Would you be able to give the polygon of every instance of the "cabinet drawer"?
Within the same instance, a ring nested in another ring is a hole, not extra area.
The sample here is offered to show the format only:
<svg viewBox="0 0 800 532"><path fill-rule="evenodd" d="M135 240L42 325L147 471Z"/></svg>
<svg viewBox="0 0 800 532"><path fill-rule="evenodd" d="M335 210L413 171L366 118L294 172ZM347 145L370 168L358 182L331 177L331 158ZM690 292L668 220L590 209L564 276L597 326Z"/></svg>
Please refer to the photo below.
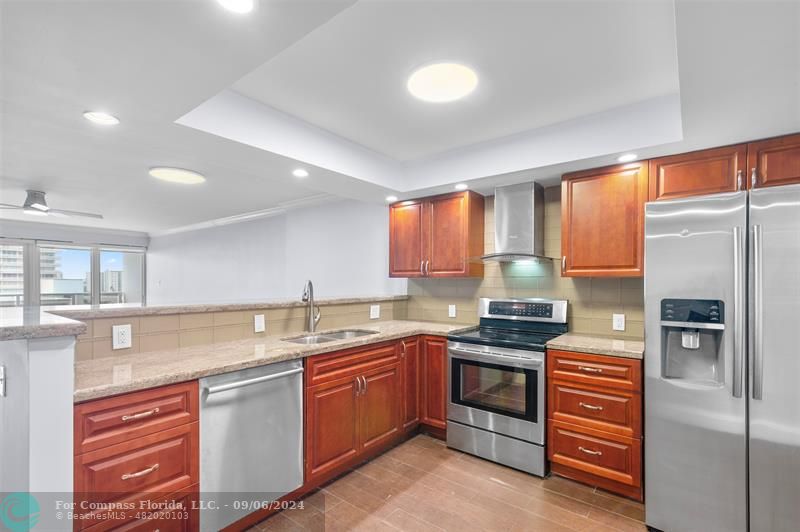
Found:
<svg viewBox="0 0 800 532"><path fill-rule="evenodd" d="M608 479L621 484L637 487L641 486L641 444L640 440L614 435L555 421L549 421L548 454L551 461L589 474Z"/></svg>
<svg viewBox="0 0 800 532"><path fill-rule="evenodd" d="M352 376L374 369L398 363L400 359L397 341L389 342L309 357L306 361L306 386L311 386Z"/></svg>
<svg viewBox="0 0 800 532"><path fill-rule="evenodd" d="M74 409L74 451L76 455L133 439L198 420L198 397L197 382L193 381L88 402L76 405Z"/></svg>
<svg viewBox="0 0 800 532"><path fill-rule="evenodd" d="M569 384L556 381L550 383L550 395L548 399L550 406L552 419L634 438L641 436L641 398L639 394L623 391L613 392L596 390L589 386L574 384Z"/></svg>
<svg viewBox="0 0 800 532"><path fill-rule="evenodd" d="M136 503L163 498L165 494L176 492L197 483L199 479L198 460L199 430L198 421L137 439L80 455L75 459L75 499L80 503ZM80 528L105 520L107 516L98 511L87 515L80 524Z"/></svg>
<svg viewBox="0 0 800 532"><path fill-rule="evenodd" d="M134 509L116 512L114 518L99 523L85 530L87 532L104 532L109 530L130 532L134 531L151 532L155 531L166 532L193 532L199 530L199 485L194 485L189 488L173 494L161 500L145 503L141 508L138 503Z"/></svg>
<svg viewBox="0 0 800 532"><path fill-rule="evenodd" d="M641 364L640 360L601 355L596 355L555 350L548 350L547 361L548 378L565 381L582 383L607 388L613 388L627 390L636 392L641 391Z"/></svg>

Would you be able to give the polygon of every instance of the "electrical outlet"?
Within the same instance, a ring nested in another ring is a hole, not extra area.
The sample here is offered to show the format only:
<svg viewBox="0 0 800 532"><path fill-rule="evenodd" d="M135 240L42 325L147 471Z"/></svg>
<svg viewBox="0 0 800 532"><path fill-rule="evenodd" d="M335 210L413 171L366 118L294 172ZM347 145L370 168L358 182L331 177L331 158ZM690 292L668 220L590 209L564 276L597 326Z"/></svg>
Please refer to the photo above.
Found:
<svg viewBox="0 0 800 532"><path fill-rule="evenodd" d="M123 325L116 325L112 326L112 350L131 348L132 346L132 331L130 323Z"/></svg>
<svg viewBox="0 0 800 532"><path fill-rule="evenodd" d="M258 314L254 316L254 332L256 333L265 332L266 329L265 318L264 314Z"/></svg>
<svg viewBox="0 0 800 532"><path fill-rule="evenodd" d="M612 326L613 330L618 331L625 331L625 314L612 314Z"/></svg>
<svg viewBox="0 0 800 532"><path fill-rule="evenodd" d="M448 317L453 318L457 317L456 316L456 305L452 304L451 303L448 307Z"/></svg>
<svg viewBox="0 0 800 532"><path fill-rule="evenodd" d="M371 305L370 308L370 319L379 319L380 317L380 305Z"/></svg>

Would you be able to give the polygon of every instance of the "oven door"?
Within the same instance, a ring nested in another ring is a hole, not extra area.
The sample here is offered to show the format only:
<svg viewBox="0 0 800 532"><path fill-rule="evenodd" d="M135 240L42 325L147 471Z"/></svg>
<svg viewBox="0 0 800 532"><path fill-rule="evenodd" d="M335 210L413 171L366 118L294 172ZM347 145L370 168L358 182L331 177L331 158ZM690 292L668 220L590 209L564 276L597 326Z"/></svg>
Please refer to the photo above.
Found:
<svg viewBox="0 0 800 532"><path fill-rule="evenodd" d="M449 420L542 445L544 444L544 416L545 370L544 353L453 342L448 343L449 378L448 383L448 416Z"/></svg>

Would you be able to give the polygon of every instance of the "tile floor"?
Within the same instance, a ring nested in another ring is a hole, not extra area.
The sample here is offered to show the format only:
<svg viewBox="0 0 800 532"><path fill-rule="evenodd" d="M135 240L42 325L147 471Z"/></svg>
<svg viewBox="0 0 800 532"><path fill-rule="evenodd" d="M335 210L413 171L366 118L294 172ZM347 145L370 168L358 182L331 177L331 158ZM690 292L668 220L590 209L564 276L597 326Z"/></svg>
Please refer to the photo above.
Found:
<svg viewBox="0 0 800 532"><path fill-rule="evenodd" d="M256 525L249 531L338 531L343 530L386 531L540 531L544 532L575 531L644 531L644 506L635 502L557 477L542 479L446 448L443 442L421 435L394 448L305 498L303 508L283 511Z"/></svg>

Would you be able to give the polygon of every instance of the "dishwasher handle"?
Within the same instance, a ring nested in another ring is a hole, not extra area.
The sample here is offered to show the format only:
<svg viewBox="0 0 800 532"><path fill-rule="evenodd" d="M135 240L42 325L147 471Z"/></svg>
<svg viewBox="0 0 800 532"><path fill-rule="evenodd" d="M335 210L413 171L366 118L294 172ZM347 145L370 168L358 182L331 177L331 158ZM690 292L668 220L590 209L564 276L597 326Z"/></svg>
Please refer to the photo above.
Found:
<svg viewBox="0 0 800 532"><path fill-rule="evenodd" d="M234 389L270 381L281 378L286 377L304 372L304 368L300 367L295 369L264 376L244 380L220 385L207 387L206 391L209 395Z"/></svg>

